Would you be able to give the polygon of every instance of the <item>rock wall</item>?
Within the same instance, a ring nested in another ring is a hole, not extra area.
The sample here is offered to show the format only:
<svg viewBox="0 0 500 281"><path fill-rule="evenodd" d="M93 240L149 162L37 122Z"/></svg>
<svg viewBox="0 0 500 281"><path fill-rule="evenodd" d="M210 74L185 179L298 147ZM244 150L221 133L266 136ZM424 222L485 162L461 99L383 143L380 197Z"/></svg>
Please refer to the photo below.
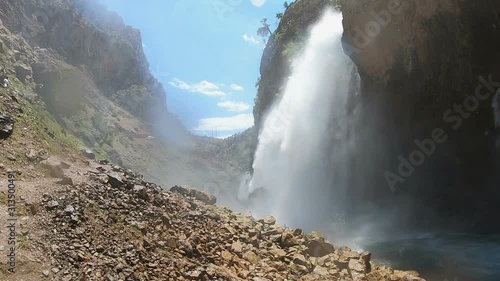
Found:
<svg viewBox="0 0 500 281"><path fill-rule="evenodd" d="M141 35L138 30L124 24L122 19L115 13L108 11L96 1L74 0L55 1L51 0L34 1L30 0L8 0L0 2L0 17L5 25L13 32L21 34L31 45L37 48L53 50L64 62L77 67L85 67L90 77L104 95L113 100L138 117L149 119L154 119L149 114L149 109L154 105L162 105L156 111L166 110L166 94L161 85L152 75L149 71L149 66L142 48ZM134 99L138 104L130 105L128 92L134 95ZM142 86L146 91L134 91L134 86Z"/></svg>
<svg viewBox="0 0 500 281"><path fill-rule="evenodd" d="M362 79L362 103L373 116L378 116L377 132L384 137L386 156L378 159L375 166L379 166L373 180L381 185L367 196L379 197L385 185L382 177L384 171L391 171L400 176L396 169L400 163L398 155L409 158L415 150L421 150L416 143L431 138L435 129L444 131L444 143L436 143L436 150L426 157L422 165L415 165L415 172L396 185L395 194L405 194L418 201L418 205L433 208L443 219L468 218L462 227L498 231L498 227L489 224L499 210L493 201L500 196L496 187L498 183L498 155L494 148L495 137L491 99L500 84L499 54L496 50L500 47L500 24L498 14L500 3L493 1L412 1L386 0L380 1L347 1L343 7L345 51L357 65ZM373 153L366 159L373 159Z"/></svg>

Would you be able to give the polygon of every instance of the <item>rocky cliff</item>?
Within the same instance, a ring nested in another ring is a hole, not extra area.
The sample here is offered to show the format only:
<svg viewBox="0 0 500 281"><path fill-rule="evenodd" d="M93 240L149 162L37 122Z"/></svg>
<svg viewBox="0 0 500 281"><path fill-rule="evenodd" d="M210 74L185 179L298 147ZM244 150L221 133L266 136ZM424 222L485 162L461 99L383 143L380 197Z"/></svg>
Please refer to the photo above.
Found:
<svg viewBox="0 0 500 281"><path fill-rule="evenodd" d="M414 213L413 221L419 226L436 224L435 218L444 219L438 223L460 229L480 229L484 231L499 231L498 226L490 223L499 211L494 202L500 195L498 188L498 156L494 146L495 138L491 98L500 85L499 54L500 40L499 3L495 1L465 1L357 0L359 1L339 1L344 19L344 51L357 66L361 81L359 95L351 98L351 105L360 108L355 127L364 129L358 131L354 140L359 149L345 165L351 167L352 173L348 178L353 199L404 209L425 210ZM300 46L309 27L333 1L295 1L284 14L282 21L267 45L262 58L260 84L254 112L257 127L274 100L280 96L280 87L290 71L289 60L296 46ZM421 144L435 135L442 136L441 141L421 150ZM411 162L408 171L398 172L402 162L400 156ZM423 155L423 163L416 157ZM363 169L363 178L358 174Z"/></svg>
<svg viewBox="0 0 500 281"><path fill-rule="evenodd" d="M498 191L498 153L495 149L494 119L491 104L492 97L500 85L500 71L497 66L500 61L500 55L497 51L500 46L500 24L498 14L500 3L492 1L401 1L347 1L343 7L344 21L344 49L356 64L362 79L361 102L370 113L366 118L378 117L374 132L385 136L381 142L392 146L381 148L388 154L377 158L376 154L367 152L363 160L375 159L375 165L383 168L374 170L374 181L379 183L381 187L368 194L369 197L379 197L384 185L382 175L389 171L397 173L396 169L401 162L397 155L402 155L416 167L414 174L402 177L404 181L394 186L396 194L416 199L418 208L429 208L436 211L445 221L466 219L455 225L459 229L480 229L484 231L500 231L498 227L489 223L500 211L494 202L500 195ZM431 139L436 132L443 132L443 140L435 143L437 148L427 151L424 162L413 160L418 150L426 152L418 143ZM423 221L431 221L427 218L418 217Z"/></svg>
<svg viewBox="0 0 500 281"><path fill-rule="evenodd" d="M122 19L116 14L108 11L95 1L82 1L78 0L60 1L3 1L0 5L0 16L5 26L15 33L20 33L30 45L39 49L49 49L59 56L59 59L68 64L86 69L88 75L103 94L115 101L137 116L146 117L148 112L145 108L149 108L155 104L165 104L166 95L162 87L149 71L149 66L142 49L141 35L139 31L124 24ZM38 77L38 70L34 75L38 83L50 83L53 79L49 77ZM134 90L134 87L143 86L143 91ZM130 96L120 91L130 90ZM129 97L134 102L127 102ZM41 71L40 67L36 69Z"/></svg>

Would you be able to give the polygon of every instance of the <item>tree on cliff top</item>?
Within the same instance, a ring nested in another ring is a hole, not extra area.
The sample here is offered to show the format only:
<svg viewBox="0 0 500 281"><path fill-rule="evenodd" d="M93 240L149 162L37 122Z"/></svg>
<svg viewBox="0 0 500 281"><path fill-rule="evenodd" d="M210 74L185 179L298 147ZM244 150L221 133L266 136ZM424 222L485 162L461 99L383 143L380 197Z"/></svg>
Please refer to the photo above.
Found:
<svg viewBox="0 0 500 281"><path fill-rule="evenodd" d="M267 23L267 18L265 18L261 20L261 22L262 26L258 28L257 33L259 36L263 37L264 41L268 38L267 37L272 35L272 31L270 29L270 25L271 24Z"/></svg>

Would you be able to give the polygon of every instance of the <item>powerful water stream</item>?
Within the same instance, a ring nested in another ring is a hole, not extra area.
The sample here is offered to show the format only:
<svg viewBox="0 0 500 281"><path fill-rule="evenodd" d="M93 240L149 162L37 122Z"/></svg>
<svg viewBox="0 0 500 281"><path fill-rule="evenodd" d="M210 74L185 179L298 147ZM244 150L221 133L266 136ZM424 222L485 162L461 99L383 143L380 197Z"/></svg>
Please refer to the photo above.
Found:
<svg viewBox="0 0 500 281"><path fill-rule="evenodd" d="M342 127L337 127L333 132L330 120L336 120L336 124L347 124L344 120L352 63L342 50L341 37L343 32L341 15L328 10L313 29L302 53L294 60L292 73L287 82L281 98L266 117L259 138L259 144L255 155L253 176L248 185L242 185L239 195L240 199L246 199L254 193L258 195L251 207L252 213L258 216L269 214L275 215L279 221L287 225L305 228L317 228L319 222L326 220L321 215L338 201L325 196L334 179L332 174L327 171L331 156L325 153L332 142L332 137L341 133ZM337 194L342 194L338 187ZM311 214L316 214L313 220Z"/></svg>

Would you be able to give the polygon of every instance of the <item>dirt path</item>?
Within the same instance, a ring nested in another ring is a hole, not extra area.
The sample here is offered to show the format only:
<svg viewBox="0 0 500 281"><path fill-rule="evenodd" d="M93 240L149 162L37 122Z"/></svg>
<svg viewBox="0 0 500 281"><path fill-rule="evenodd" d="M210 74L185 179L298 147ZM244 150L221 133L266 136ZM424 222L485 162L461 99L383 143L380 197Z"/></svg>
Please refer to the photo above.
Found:
<svg viewBox="0 0 500 281"><path fill-rule="evenodd" d="M43 197L58 192L64 192L69 186L56 183L61 180L46 175L41 165L23 167L13 171L8 171L4 168L0 172L0 280L23 280L27 281L52 280L51 262L48 253L43 250L44 241L40 241L39 237L43 237L49 234L52 229L40 229L37 222L47 219L41 211L41 204ZM9 224L8 196L9 188L9 172L17 178L14 180L16 201L15 214L16 247L15 254L15 273L9 272L10 267L8 254L11 254L9 242L10 231L7 227ZM81 183L84 179L83 173L91 167L73 166L64 170L64 174L68 177L72 179L74 184Z"/></svg>

